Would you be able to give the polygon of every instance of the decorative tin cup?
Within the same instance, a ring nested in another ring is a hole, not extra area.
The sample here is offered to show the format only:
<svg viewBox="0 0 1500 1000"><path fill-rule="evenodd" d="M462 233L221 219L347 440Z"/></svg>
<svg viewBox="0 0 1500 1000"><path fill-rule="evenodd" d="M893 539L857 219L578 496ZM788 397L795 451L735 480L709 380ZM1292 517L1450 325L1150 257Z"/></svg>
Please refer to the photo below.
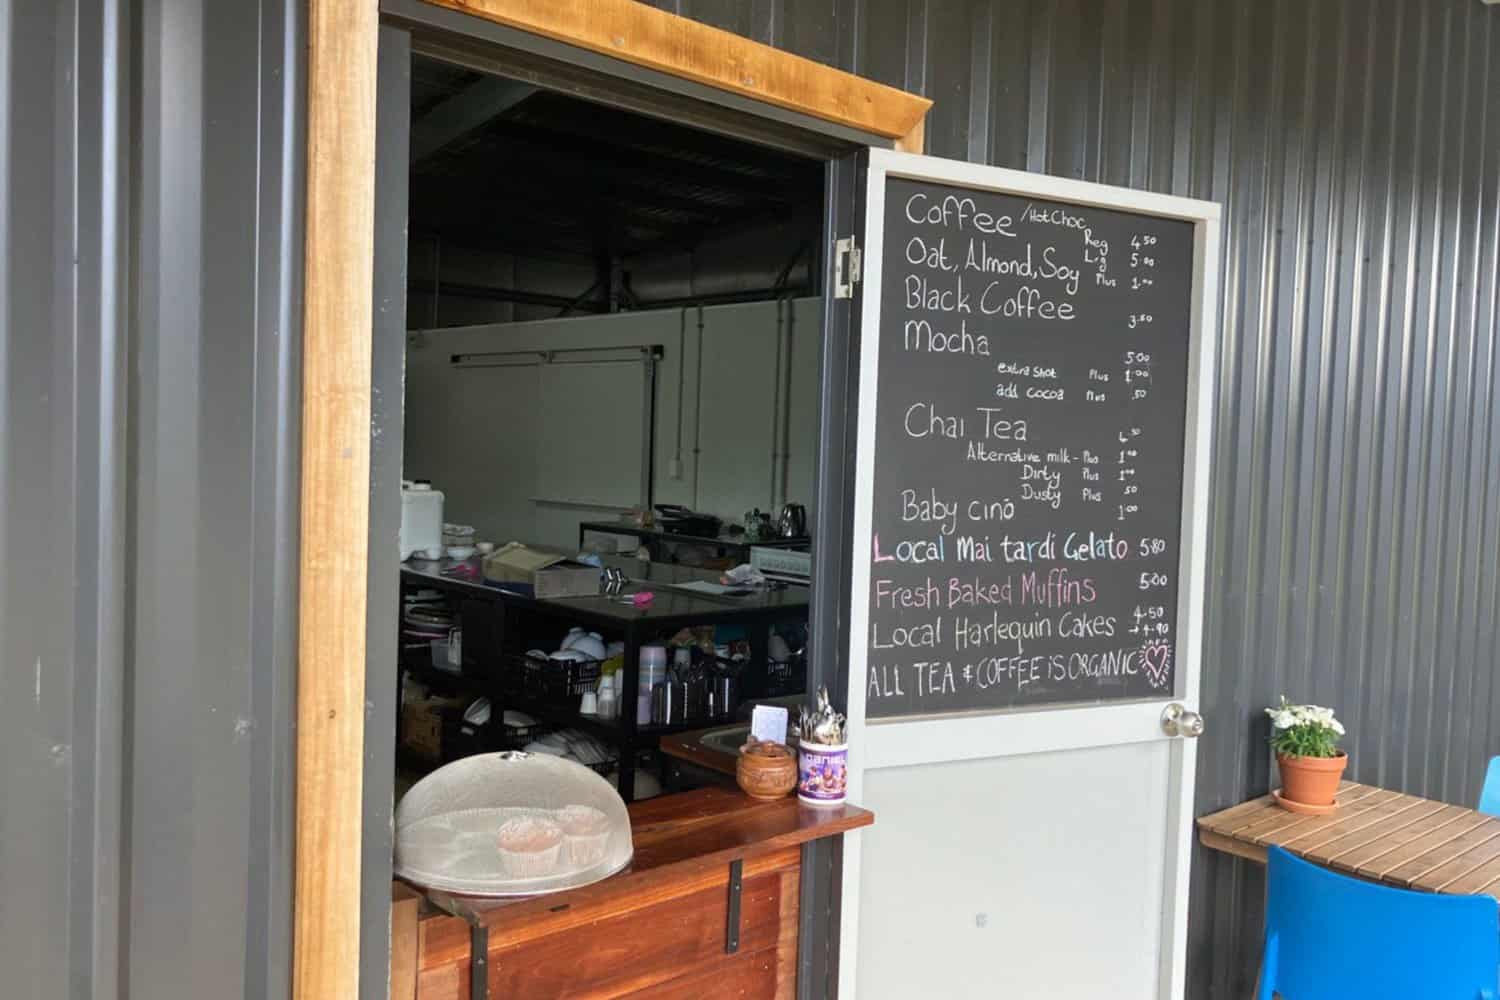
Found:
<svg viewBox="0 0 1500 1000"><path fill-rule="evenodd" d="M805 803L815 805L836 805L845 802L847 779L847 743L825 745L801 742L798 751L798 799Z"/></svg>

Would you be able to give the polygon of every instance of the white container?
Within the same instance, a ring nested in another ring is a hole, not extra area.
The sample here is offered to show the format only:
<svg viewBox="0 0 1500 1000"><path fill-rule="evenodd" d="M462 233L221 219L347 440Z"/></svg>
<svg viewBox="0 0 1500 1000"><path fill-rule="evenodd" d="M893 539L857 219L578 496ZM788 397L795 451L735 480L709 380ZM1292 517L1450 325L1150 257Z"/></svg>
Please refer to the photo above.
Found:
<svg viewBox="0 0 1500 1000"><path fill-rule="evenodd" d="M660 645L648 645L639 648L638 690L637 699L637 721L639 725L649 725L651 721L651 698L653 686L666 680L667 651L665 647Z"/></svg>
<svg viewBox="0 0 1500 1000"><path fill-rule="evenodd" d="M665 673L667 661L667 652L665 646L655 645L640 646L639 655L639 685L642 690L649 693L651 684L661 680ZM648 676L653 678L648 684Z"/></svg>
<svg viewBox="0 0 1500 1000"><path fill-rule="evenodd" d="M400 544L400 557L403 562L417 553L428 559L440 559L443 554L443 516L444 494L424 482L414 483L404 482L402 489L402 509L399 538Z"/></svg>
<svg viewBox="0 0 1500 1000"><path fill-rule="evenodd" d="M443 544L447 546L463 546L472 545L475 534L474 526L446 523L442 524Z"/></svg>
<svg viewBox="0 0 1500 1000"><path fill-rule="evenodd" d="M616 718L618 714L618 699L616 691L616 674L605 674L599 681L597 692L597 707L599 717L606 720Z"/></svg>

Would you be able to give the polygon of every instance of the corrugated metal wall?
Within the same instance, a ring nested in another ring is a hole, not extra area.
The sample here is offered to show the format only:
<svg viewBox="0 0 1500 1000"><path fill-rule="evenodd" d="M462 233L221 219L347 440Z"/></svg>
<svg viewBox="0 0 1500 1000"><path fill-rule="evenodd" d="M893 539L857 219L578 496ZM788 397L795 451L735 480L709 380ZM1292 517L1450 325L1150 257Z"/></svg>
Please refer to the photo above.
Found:
<svg viewBox="0 0 1500 1000"><path fill-rule="evenodd" d="M207 0L0 0L0 516L0 995L7 999L284 997L289 978L299 342L302 21L295 0L224 4Z"/></svg>
<svg viewBox="0 0 1500 1000"><path fill-rule="evenodd" d="M295 458L301 27L294 0L251 3L0 0L0 573L0 960L6 996L283 996L287 971ZM1222 383L1199 810L1207 811L1264 789L1270 777L1259 708L1281 692L1335 704L1352 726L1353 776L1462 802L1475 796L1485 755L1500 748L1500 686L1491 682L1500 632L1500 365L1496 359L1500 213L1500 11L1473 0L943 0L680 0L670 9L936 98L927 133L931 153L1221 200L1227 206ZM1250 867L1201 854L1195 863L1191 998L1240 997L1255 957L1261 882Z"/></svg>
<svg viewBox="0 0 1500 1000"><path fill-rule="evenodd" d="M1500 262L1500 10L1473 0L824 0L679 0L658 6L935 98L926 136L932 154L1211 199L1226 206L1222 343L1204 701L1209 730L1201 746L1197 809L1205 813L1265 790L1271 778L1261 708L1282 693L1336 706L1349 725L1352 777L1461 803L1475 799L1487 756L1500 750L1500 684L1493 683L1500 640L1500 336L1496 283ZM1257 868L1200 851L1194 862L1190 999L1247 995L1257 959L1262 884Z"/></svg>
<svg viewBox="0 0 1500 1000"><path fill-rule="evenodd" d="M296 0L148 0L128 5L133 17L133 292L128 587L132 607L126 789L128 807L127 979L130 997L281 996L289 981L295 632L300 420L302 118L301 64L305 42Z"/></svg>
<svg viewBox="0 0 1500 1000"><path fill-rule="evenodd" d="M24 998L61 995L58 983L98 981L106 992L116 983L119 925L110 915L95 921L93 899L117 909L122 894L119 784L99 775L95 760L118 756L121 739L118 705L124 684L119 526L124 518L111 496L123 478L118 456L124 432L120 397L123 314L113 296L123 283L107 232L118 220L117 208L98 195L115 180L119 148L79 148L76 131L99 132L118 112L103 103L112 82L102 69L101 12L40 3L0 3L0 137L6 152L0 168L0 559L0 885L0 992Z"/></svg>

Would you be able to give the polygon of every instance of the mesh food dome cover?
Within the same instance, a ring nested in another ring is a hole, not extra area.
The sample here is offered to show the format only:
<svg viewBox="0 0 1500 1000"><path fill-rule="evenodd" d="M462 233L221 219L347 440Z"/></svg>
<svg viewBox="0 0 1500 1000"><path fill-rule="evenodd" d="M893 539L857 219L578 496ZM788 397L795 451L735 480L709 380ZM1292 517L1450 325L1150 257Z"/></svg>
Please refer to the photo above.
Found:
<svg viewBox="0 0 1500 1000"><path fill-rule="evenodd" d="M463 895L486 896L536 895L580 887L610 876L629 864L633 850L629 818L622 798L604 778L577 762L543 754L506 752L471 756L439 768L412 787L396 809L394 870L398 876L423 887Z"/></svg>

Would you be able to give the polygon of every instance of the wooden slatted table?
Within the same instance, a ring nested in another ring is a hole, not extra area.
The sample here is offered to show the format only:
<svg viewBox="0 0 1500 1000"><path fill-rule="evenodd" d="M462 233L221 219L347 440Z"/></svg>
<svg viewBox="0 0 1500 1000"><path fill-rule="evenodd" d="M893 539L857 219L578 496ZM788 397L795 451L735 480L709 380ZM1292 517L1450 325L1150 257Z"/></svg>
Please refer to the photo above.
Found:
<svg viewBox="0 0 1500 1000"><path fill-rule="evenodd" d="M1275 845L1334 870L1397 887L1455 894L1484 894L1500 898L1500 820L1470 809L1345 781L1336 797L1341 808L1329 816L1307 816L1284 810L1268 795L1198 819L1200 841L1208 847L1264 864L1268 846Z"/></svg>

